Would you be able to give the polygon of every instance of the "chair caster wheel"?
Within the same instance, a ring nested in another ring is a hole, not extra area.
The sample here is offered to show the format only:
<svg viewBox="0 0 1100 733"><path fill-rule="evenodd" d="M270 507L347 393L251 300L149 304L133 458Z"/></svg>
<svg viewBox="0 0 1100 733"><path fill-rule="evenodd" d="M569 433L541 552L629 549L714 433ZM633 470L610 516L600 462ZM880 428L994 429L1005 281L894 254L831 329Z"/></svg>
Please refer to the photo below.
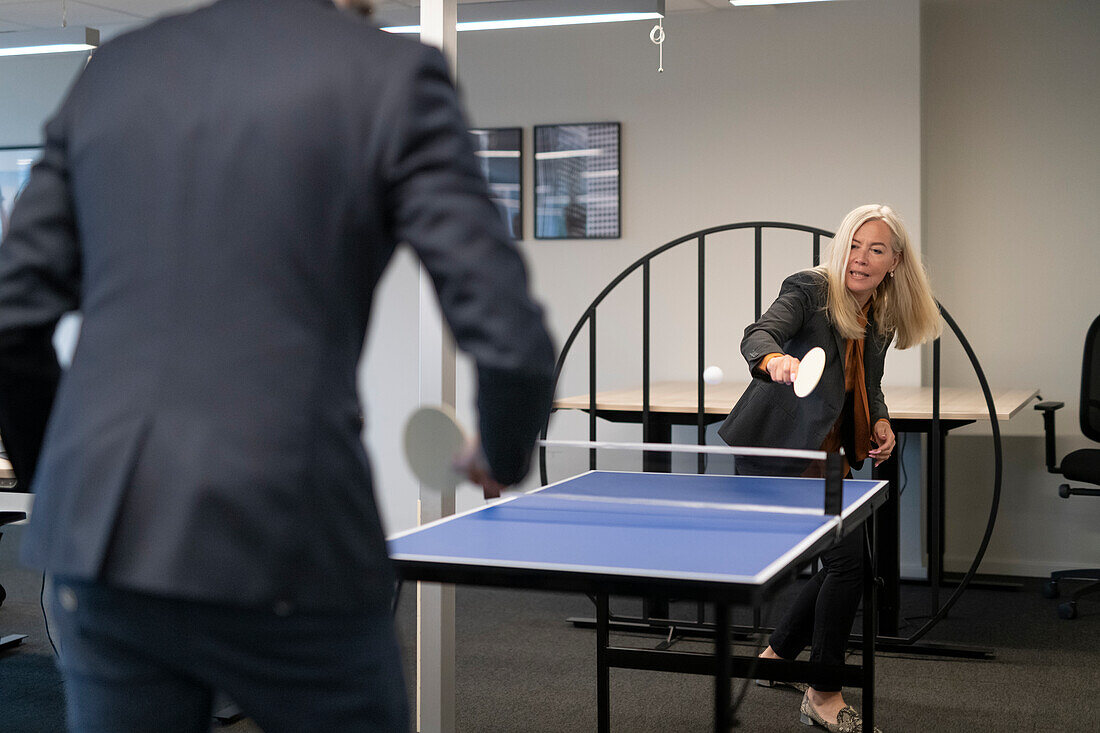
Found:
<svg viewBox="0 0 1100 733"><path fill-rule="evenodd" d="M1057 580L1049 580L1043 584L1042 592L1042 596L1049 599L1058 598L1060 594Z"/></svg>
<svg viewBox="0 0 1100 733"><path fill-rule="evenodd" d="M1059 604L1058 613L1060 618L1068 620L1076 618L1077 615L1076 602L1071 601Z"/></svg>

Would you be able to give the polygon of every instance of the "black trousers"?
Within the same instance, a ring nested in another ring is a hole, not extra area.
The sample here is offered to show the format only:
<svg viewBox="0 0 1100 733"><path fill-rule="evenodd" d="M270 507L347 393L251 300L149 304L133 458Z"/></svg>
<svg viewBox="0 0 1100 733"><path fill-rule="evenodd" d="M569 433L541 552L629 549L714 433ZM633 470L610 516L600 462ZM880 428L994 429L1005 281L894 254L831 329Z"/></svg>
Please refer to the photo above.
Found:
<svg viewBox="0 0 1100 733"><path fill-rule="evenodd" d="M795 601L781 618L769 640L772 650L785 659L794 659L807 645L811 646L810 662L839 665L844 663L847 642L863 590L863 531L850 532L838 545L821 554L822 569L802 587ZM811 682L811 687L822 692L841 690L841 685Z"/></svg>

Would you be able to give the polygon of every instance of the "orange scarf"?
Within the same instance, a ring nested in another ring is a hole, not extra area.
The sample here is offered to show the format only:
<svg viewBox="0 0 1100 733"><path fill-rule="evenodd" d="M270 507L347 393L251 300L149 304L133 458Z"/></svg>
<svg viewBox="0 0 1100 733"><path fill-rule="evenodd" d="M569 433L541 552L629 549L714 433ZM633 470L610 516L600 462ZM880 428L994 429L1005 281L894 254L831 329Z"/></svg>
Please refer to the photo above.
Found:
<svg viewBox="0 0 1100 733"><path fill-rule="evenodd" d="M858 462L865 459L871 446L871 437L869 407L864 368L864 338L846 340L845 367L845 390L852 393L853 401L853 431L855 456L845 456L842 474L846 476L851 462ZM832 452L839 450L843 443L841 435L843 415L843 411L821 445L821 450ZM860 317L860 326L866 329L867 323L867 314L870 304L869 300Z"/></svg>

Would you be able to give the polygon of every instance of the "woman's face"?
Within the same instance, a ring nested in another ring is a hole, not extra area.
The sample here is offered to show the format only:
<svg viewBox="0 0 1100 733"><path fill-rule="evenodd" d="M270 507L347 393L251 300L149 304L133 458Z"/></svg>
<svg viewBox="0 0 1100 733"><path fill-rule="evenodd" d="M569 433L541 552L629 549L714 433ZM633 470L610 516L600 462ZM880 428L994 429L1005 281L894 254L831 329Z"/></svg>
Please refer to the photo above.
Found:
<svg viewBox="0 0 1100 733"><path fill-rule="evenodd" d="M853 236L845 280L846 286L861 305L865 304L886 275L896 266L900 258L891 245L892 233L888 225L882 220L869 220L859 227Z"/></svg>

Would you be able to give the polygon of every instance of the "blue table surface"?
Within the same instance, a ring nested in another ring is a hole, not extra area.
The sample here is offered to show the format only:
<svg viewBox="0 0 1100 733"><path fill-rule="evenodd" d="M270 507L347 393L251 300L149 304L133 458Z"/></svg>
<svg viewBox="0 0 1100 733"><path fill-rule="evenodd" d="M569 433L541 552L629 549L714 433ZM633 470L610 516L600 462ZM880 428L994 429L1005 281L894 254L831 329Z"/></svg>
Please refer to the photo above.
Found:
<svg viewBox="0 0 1100 733"><path fill-rule="evenodd" d="M394 535L388 542L390 555L397 560L421 560L493 567L530 568L660 578L711 580L720 582L763 583L794 560L808 545L830 531L835 519L822 515L730 510L729 503L821 510L824 486L820 479L592 471L517 497ZM845 480L843 498L845 516L883 490L886 482Z"/></svg>

